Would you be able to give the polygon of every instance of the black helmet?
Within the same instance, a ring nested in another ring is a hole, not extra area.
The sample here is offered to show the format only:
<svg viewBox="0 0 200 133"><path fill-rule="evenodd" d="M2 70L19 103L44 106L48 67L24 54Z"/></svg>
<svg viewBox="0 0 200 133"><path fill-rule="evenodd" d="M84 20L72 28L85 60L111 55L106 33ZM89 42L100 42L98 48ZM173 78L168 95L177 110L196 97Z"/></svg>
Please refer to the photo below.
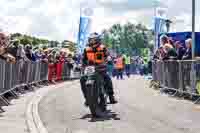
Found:
<svg viewBox="0 0 200 133"><path fill-rule="evenodd" d="M91 33L89 37L89 39L96 39L100 38L100 35L99 34L95 32L96 33Z"/></svg>
<svg viewBox="0 0 200 133"><path fill-rule="evenodd" d="M95 39L96 43L100 42L101 40L101 36L97 33L96 32L91 34L90 35L88 39L88 40L90 44L90 40Z"/></svg>

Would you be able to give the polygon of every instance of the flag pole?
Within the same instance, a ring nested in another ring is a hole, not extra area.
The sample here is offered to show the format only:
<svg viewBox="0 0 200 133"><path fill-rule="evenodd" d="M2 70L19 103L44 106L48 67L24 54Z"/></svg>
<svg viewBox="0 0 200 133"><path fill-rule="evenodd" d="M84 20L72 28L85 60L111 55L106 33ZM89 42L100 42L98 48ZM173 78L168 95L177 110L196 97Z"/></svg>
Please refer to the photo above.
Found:
<svg viewBox="0 0 200 133"><path fill-rule="evenodd" d="M154 3L154 44L155 42L154 47L154 51L153 51L155 54L156 50L156 46L157 44L156 45L157 41L157 36L156 38L157 34L155 28L156 30L156 10L157 6L156 5L156 0Z"/></svg>
<svg viewBox="0 0 200 133"><path fill-rule="evenodd" d="M80 36L81 24L80 26L81 22L81 4L80 6L80 10L79 8L80 12L79 23L78 33L77 42L77 46L78 52L80 55L80 45L79 47L80 40Z"/></svg>

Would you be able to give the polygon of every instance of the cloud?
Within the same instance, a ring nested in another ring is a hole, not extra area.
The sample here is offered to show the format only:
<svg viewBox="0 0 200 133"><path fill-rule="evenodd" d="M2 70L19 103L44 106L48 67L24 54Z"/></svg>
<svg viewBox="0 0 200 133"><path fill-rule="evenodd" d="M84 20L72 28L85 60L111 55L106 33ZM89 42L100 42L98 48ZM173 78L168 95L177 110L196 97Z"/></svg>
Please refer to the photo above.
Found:
<svg viewBox="0 0 200 133"><path fill-rule="evenodd" d="M161 0L161 2L165 3L166 7L168 8L167 10L167 14L169 18L173 21L173 24L172 31L178 31L176 32L185 31L191 31L192 27L191 25L192 23L192 1L190 0ZM196 18L196 23L200 23L200 19L198 19L200 15L199 13L200 9L199 7L200 3L196 2L196 14L197 20ZM197 24L196 30L199 31L199 27L200 28Z"/></svg>
<svg viewBox="0 0 200 133"><path fill-rule="evenodd" d="M46 37L50 39L56 39L60 40L67 39L72 39L72 41L75 37L75 32L77 32L78 23L77 18L78 20L79 10L73 8L71 5L74 5L74 3L69 4L70 2L63 0L56 1L54 0L20 0L20 2L15 0L10 1L12 0L7 1L5 0L1 0L0 3L0 9L2 9L0 15L0 28L4 29L4 31L25 33L33 35L42 37ZM76 24L76 27L74 28L73 24ZM75 15L71 14L75 13ZM72 32L72 28L73 26L73 30ZM5 6L2 5L7 5Z"/></svg>
<svg viewBox="0 0 200 133"><path fill-rule="evenodd" d="M98 0L98 4L99 4L104 7L108 10L112 11L113 12L120 13L128 11L148 9L150 8L154 8L156 3L157 6L164 6L160 1L150 0L136 0L138 1L130 0L115 0L117 1L113 0Z"/></svg>
<svg viewBox="0 0 200 133"><path fill-rule="evenodd" d="M60 40L67 39L76 41L76 37L77 37L80 12L80 8L88 6L94 8L94 13L92 25L92 31L100 31L105 28L109 28L112 24L117 23L124 23L128 21L135 23L142 23L148 26L148 27L152 27L153 23L153 19L155 3L155 0L19 0L0 0L0 28L10 32L20 32L29 34L41 37L45 37L51 39L56 39ZM184 26L186 30L191 24L191 19L190 15L191 11L191 1L185 0L157 0L156 5L160 7L167 7L167 14L174 22L173 26L177 31L183 29ZM200 16L199 11L197 8L197 16ZM198 17L197 24L200 19Z"/></svg>

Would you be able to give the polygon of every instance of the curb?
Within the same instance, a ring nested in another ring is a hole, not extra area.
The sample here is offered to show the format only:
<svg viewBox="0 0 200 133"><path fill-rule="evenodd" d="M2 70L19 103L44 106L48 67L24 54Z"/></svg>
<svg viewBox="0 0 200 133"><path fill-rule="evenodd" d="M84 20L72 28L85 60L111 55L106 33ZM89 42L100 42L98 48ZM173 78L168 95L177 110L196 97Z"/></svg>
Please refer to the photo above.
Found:
<svg viewBox="0 0 200 133"><path fill-rule="evenodd" d="M27 107L25 114L26 118L26 122L28 129L29 133L48 133L48 132L40 118L38 110L38 106L40 102L43 98L43 97L47 95L47 93L54 90L65 86L68 85L70 86L74 84L77 81L73 81L71 82L63 83L49 87L50 86L41 89L37 91L36 92L33 97L28 104Z"/></svg>

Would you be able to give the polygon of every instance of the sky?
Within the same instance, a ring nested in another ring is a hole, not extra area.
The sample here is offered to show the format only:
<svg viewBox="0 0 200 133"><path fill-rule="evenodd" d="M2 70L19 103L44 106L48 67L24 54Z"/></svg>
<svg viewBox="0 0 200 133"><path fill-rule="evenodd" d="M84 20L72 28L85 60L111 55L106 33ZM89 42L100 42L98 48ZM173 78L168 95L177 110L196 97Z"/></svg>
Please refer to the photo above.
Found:
<svg viewBox="0 0 200 133"><path fill-rule="evenodd" d="M119 23L123 24L128 21L134 23L141 23L145 25L149 28L153 28L153 20L155 5L160 8L164 8L164 10L169 18L174 22L172 25L172 32L181 31L191 31L191 0L95 0L30 0L0 0L0 29L7 32L11 33L18 32L26 34L45 38L55 40L66 40L76 41L77 39L78 30L80 13L80 7L93 7L94 13L92 19L91 31L101 32L104 28L108 28L115 23ZM200 1L196 0L196 15L196 24L197 22L196 30L199 31L200 29L200 14L198 13L200 10Z"/></svg>

